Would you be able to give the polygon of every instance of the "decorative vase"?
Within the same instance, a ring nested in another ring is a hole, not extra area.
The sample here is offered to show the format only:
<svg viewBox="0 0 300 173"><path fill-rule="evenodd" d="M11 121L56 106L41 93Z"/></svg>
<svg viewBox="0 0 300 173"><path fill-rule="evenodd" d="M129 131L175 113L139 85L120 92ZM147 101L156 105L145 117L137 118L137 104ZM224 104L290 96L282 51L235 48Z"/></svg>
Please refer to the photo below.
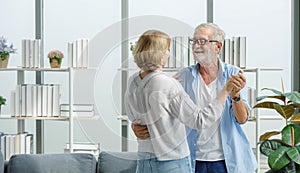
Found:
<svg viewBox="0 0 300 173"><path fill-rule="evenodd" d="M62 59L63 58L49 58L49 60L51 68L60 68L61 67Z"/></svg>
<svg viewBox="0 0 300 173"><path fill-rule="evenodd" d="M9 54L0 54L0 68L7 68L9 58Z"/></svg>

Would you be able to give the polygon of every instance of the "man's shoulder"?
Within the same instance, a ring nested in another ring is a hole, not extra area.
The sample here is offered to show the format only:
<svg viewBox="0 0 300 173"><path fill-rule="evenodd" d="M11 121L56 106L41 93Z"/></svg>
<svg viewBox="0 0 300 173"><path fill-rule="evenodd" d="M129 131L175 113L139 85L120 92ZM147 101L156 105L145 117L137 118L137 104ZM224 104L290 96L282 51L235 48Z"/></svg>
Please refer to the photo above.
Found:
<svg viewBox="0 0 300 173"><path fill-rule="evenodd" d="M230 64L224 63L224 68L223 68L225 73L230 74L228 75L237 74L239 72L240 68L234 65Z"/></svg>

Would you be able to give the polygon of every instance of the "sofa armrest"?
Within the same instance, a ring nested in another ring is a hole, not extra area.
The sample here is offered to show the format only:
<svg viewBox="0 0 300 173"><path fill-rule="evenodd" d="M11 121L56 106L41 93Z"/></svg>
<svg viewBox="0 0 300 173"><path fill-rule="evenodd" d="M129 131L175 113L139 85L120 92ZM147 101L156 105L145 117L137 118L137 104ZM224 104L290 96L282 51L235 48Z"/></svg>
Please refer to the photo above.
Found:
<svg viewBox="0 0 300 173"><path fill-rule="evenodd" d="M13 155L10 159L8 165L8 173L96 173L96 161L95 157L91 154L83 153L69 153L67 154L23 154Z"/></svg>
<svg viewBox="0 0 300 173"><path fill-rule="evenodd" d="M102 151L99 155L98 164L98 168L97 172L100 173L135 173L136 169L137 161L137 153L135 152L114 152Z"/></svg>

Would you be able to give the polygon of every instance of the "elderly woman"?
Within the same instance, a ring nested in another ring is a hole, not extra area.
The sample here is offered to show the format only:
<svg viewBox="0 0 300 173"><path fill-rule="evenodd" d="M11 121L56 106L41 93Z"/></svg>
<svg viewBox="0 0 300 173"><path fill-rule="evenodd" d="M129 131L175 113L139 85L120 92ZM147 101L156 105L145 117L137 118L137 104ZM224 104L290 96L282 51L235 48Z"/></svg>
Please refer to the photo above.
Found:
<svg viewBox="0 0 300 173"><path fill-rule="evenodd" d="M206 107L195 106L178 81L168 76L162 72L162 68L166 63L169 57L170 37L166 34L160 31L154 30L148 30L141 35L134 50L134 58L135 62L140 69L140 71L134 74L129 78L127 90L125 98L125 107L130 121L141 120L141 124L147 125L150 134L150 138L144 139L138 139L138 154L137 173L153 172L152 173L158 172L187 173L192 172L188 145L186 139L185 125L198 129L207 128L219 121L224 107L224 103L228 95L233 88L232 81L230 78L217 97ZM208 115L213 113L220 116L212 118Z"/></svg>

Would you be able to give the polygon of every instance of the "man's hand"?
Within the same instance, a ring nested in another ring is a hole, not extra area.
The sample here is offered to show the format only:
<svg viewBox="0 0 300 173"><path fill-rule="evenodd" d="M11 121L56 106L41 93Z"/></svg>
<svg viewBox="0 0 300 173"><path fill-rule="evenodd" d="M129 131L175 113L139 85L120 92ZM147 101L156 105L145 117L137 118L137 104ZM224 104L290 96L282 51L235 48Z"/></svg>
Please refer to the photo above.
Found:
<svg viewBox="0 0 300 173"><path fill-rule="evenodd" d="M134 132L134 133L136 136L137 137L141 139L145 139L149 137L150 136L148 130L147 126L145 125L140 125L141 121L139 120L135 120L132 124L132 128Z"/></svg>
<svg viewBox="0 0 300 173"><path fill-rule="evenodd" d="M233 86L234 86L232 91L230 95L231 95L231 98L239 97L240 95L240 90L245 87L246 83L246 79L244 75L243 77L242 71L241 69L237 75L233 75L232 78L232 82Z"/></svg>

